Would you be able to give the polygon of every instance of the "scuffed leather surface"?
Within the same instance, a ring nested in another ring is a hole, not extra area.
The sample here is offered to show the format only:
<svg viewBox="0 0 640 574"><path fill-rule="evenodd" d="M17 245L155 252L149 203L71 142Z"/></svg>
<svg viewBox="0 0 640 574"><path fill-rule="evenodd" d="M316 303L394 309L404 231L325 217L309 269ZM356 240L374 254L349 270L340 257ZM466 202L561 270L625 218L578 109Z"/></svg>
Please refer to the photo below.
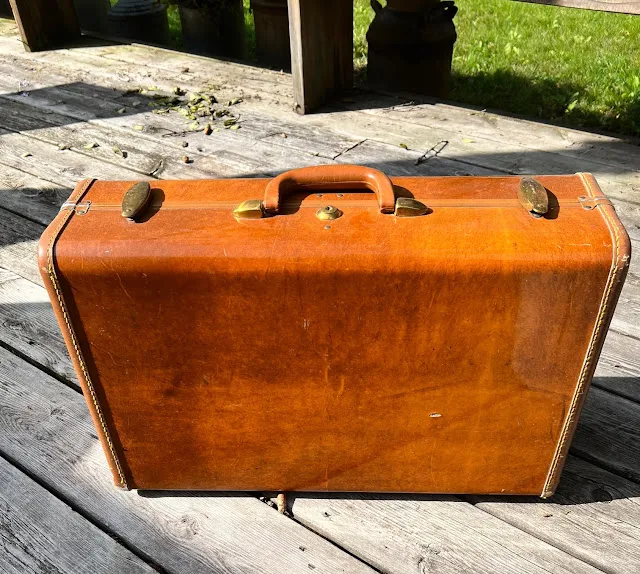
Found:
<svg viewBox="0 0 640 574"><path fill-rule="evenodd" d="M130 487L152 489L303 490L541 494L590 344L614 255L612 234L599 207L587 212L576 201L586 190L578 176L539 177L560 203L550 218L534 219L516 201L517 178L393 178L397 195L414 196L432 208L427 216L402 219L380 213L375 194L337 190L296 194L286 199L279 216L237 222L230 211L243 200L262 198L268 180L154 181L154 210L140 223L127 222L119 213L120 199L132 182L96 182L82 198L93 203L87 215L73 215L56 241L55 256L61 288ZM344 211L336 221L319 221L314 214L319 206L331 204Z"/></svg>

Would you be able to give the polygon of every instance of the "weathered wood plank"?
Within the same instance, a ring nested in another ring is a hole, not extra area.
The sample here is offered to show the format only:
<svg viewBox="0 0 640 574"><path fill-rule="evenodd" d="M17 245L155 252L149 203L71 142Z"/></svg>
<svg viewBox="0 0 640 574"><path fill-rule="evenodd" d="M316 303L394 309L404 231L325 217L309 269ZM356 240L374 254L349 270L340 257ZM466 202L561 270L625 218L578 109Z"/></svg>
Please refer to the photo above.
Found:
<svg viewBox="0 0 640 574"><path fill-rule="evenodd" d="M74 187L78 181L87 177L95 177L103 179L151 179L138 172L119 165L115 165L95 159L86 154L69 149L59 149L56 145L17 133L0 129L0 163L48 181L67 187Z"/></svg>
<svg viewBox="0 0 640 574"><path fill-rule="evenodd" d="M518 0L522 1L561 7L566 7L600 11L640 15L640 2L632 0Z"/></svg>
<svg viewBox="0 0 640 574"><path fill-rule="evenodd" d="M131 84L126 84L116 77L108 80L116 82L109 89L76 81L69 77L69 70L65 68L54 74L49 68L38 73L39 82L46 80L57 85L41 88L42 84L30 85L29 98L15 94L14 65L0 61L0 86L8 92L3 96L24 107L37 106L48 112L61 112L49 117L40 116L31 122L31 129L37 129L40 119L61 125L69 123L69 118L88 120L112 118L109 124L110 129L122 127L132 128L136 125L157 126L161 136L166 136L173 132L178 133L189 129L184 123L184 117L174 113L160 117L152 113L147 104L154 102L151 97L140 95L121 97L125 90L131 88ZM249 111L251 107L244 103L234 107L234 111L240 113L242 130L234 134L235 140L226 139L231 142L238 142L238 138L247 137L254 140L269 138L268 146L279 146L326 157L333 158L359 141L337 132L305 125L293 114L289 113L273 119L266 115ZM214 134L209 138L200 136L200 144L205 146L216 141L224 140L231 132L223 130L218 134ZM130 134L143 140L147 132ZM166 145L173 138L163 137L162 145ZM202 83L192 87L194 92L203 88ZM150 79L146 77L142 87L151 85ZM127 109L126 113L120 116L117 111ZM120 90L113 90L114 86L121 86ZM222 102L224 97L216 91ZM279 135L283 133L289 137L283 138ZM131 108L131 101L138 106ZM171 94L172 87L165 88Z"/></svg>
<svg viewBox="0 0 640 574"><path fill-rule="evenodd" d="M626 229L630 237L638 242L640 239L640 203L633 203L622 198L611 196L609 197L614 205L616 212ZM635 200L637 198L634 197L629 199ZM637 190L640 191L640 186ZM638 198L640 200L640 193Z"/></svg>
<svg viewBox="0 0 640 574"><path fill-rule="evenodd" d="M640 404L612 394L599 388L592 387L587 397L571 448L571 452L608 469L634 482L640 482L640 428L638 424L640 417Z"/></svg>
<svg viewBox="0 0 640 574"><path fill-rule="evenodd" d="M434 156L417 164L417 160L422 156L422 152L411 150L406 150L400 147L371 140L366 140L339 156L339 161L343 163L350 163L370 166L380 170L390 175L401 176L431 176L454 175L495 175L495 171L472 165L464 164L444 158Z"/></svg>
<svg viewBox="0 0 640 574"><path fill-rule="evenodd" d="M19 170L0 163L0 207L46 225L52 220L62 204L69 196L72 190L71 186L63 186L43 180Z"/></svg>
<svg viewBox="0 0 640 574"><path fill-rule="evenodd" d="M422 121L428 121L430 129L447 125L448 129L464 128L458 132L470 137L479 135L479 128L499 142L513 134L517 136L518 143L532 147L545 147L550 144L564 148L564 153L589 158L594 157L606 163L619 164L630 167L629 162L637 167L639 162L636 148L615 137L579 131L568 128L538 123L478 110L433 102L435 103L418 106L402 106L402 109L416 110ZM145 65L155 69L172 68L166 64L167 58L163 52L162 56L153 52L154 48L136 46L127 50L121 50L116 47L103 48L103 47L91 48L92 54L101 54L107 58L117 58L121 61L136 64L143 58ZM374 108L381 105L387 109L398 103L409 102L397 97L383 97L366 91L353 106L332 105L342 117L343 107L372 108L372 113L377 113ZM244 86L251 71L245 67L237 70L231 79L240 86ZM268 76L272 81L268 84L273 86L280 85L281 89L288 89L289 81L287 76L272 74ZM198 61L192 71L196 78L209 63ZM395 121L396 131L402 132L403 122ZM211 73L205 69L205 77L211 77ZM269 87L263 86L262 91L269 92ZM179 58L183 56L169 53L172 57ZM321 114L331 118L336 114ZM284 101L289 97L288 93L283 95ZM180 60L179 65L185 64L185 60Z"/></svg>
<svg viewBox="0 0 640 574"><path fill-rule="evenodd" d="M558 490L548 502L533 498L468 497L481 509L608 573L623 574L636 574L640 560L640 486L578 458L570 456L561 478Z"/></svg>
<svg viewBox="0 0 640 574"><path fill-rule="evenodd" d="M300 124L286 118L248 113L242 123L244 132L251 138L267 137L270 145L290 147L313 154L335 158L341 149L348 149L353 140L343 142L347 147L333 144L329 150L318 144L324 132L326 140L341 141L334 131L324 126L317 136L310 126L303 126L297 134ZM31 91L28 99L21 98L15 94L11 97L30 104L41 105L40 100L45 97L44 104L54 106L46 110L58 109L64 113L70 113L80 119L97 118L105 114L112 114L123 105L122 101L111 101L111 110L107 109L103 100L98 107L93 96L86 94L97 89L82 85L69 84L65 87ZM421 153L432 147L440 148L439 157L463 162L463 164L482 165L484 155L478 161L468 156L469 146L462 141L470 138L451 138L452 133L437 133L420 128L413 140L411 130L402 130L402 139L408 141L411 148L415 144ZM589 167L594 171L594 163L579 164L553 153L530 154L528 150L516 148L517 161L526 161L515 172L520 173L529 172L566 173ZM165 130L163 135L184 129L174 120L148 113L143 116L127 117L100 121L109 123L110 128L126 126L132 128L137 124L147 124L149 132ZM491 149L492 169L514 172L513 145L509 153L495 154L497 143L480 141L482 153ZM598 174L608 194L629 195L629 186L621 182L610 182L606 175ZM185 138L192 143L195 139L201 146L222 139L225 144L244 143L238 140L223 139L223 134L218 134L207 140L198 133ZM389 135L400 129L396 122L396 126L378 126L372 134L370 130L361 131L360 135L381 137L382 131L389 140ZM100 92L101 100L118 97L111 89ZM281 138L283 119L288 138ZM161 145L166 145L172 138L164 138ZM247 152L259 151L255 144ZM252 122L256 118L263 118L256 121L259 125L255 127ZM73 98L69 100L68 90L73 91ZM315 118L311 120L313 126L319 125ZM140 138L142 134L138 133L130 137Z"/></svg>
<svg viewBox="0 0 640 574"><path fill-rule="evenodd" d="M10 271L0 269L0 341L56 375L81 390L79 385L62 336L56 320L47 294L44 288L29 281Z"/></svg>
<svg viewBox="0 0 640 574"><path fill-rule="evenodd" d="M446 126L449 137L443 138L451 140L452 128L463 135L465 140L478 136L478 128L486 130L494 143L514 140L508 136L513 132L519 145L545 149L550 145L559 152L625 168L640 169L640 160L635 146L617 138L528 121L444 104L424 106L402 106L398 111L420 109L420 122L426 122L429 129L438 131ZM407 143L407 123L402 120L385 120L380 116L393 110L393 103L398 102L399 98L386 98L385 104L392 109L376 110L378 96L368 92L358 105L369 102L373 107L369 112L377 115L373 123L383 122L378 131L378 137L389 143ZM354 118L364 116L358 121L371 124L372 120L361 112L355 113L346 111L338 105L333 107L338 111L309 119L314 124L323 123L325 118L336 127L343 130L352 121L360 123ZM252 105L269 108L279 116L286 117L288 108L261 105L260 101L251 101ZM164 58L144 54L151 67L163 66ZM232 80L240 86L244 86L247 70L242 68ZM279 84L287 86L287 78L275 74L267 87ZM193 79L204 81L212 76L209 72L201 76L201 70L193 69ZM133 54L126 52L128 62L135 63L136 59ZM107 57L118 57L118 50L112 48ZM461 131L468 124L470 129ZM338 114L340 121L334 121ZM376 138L371 134L365 137ZM388 138L398 135L394 140Z"/></svg>
<svg viewBox="0 0 640 574"><path fill-rule="evenodd" d="M4 459L0 457L0 542L3 550L0 554L0 570L5 574L23 574L31 572L63 573L68 572L92 574L135 573L151 573L156 571L21 472Z"/></svg>
<svg viewBox="0 0 640 574"><path fill-rule="evenodd" d="M598 387L605 389L629 399L640 403L640 341L610 329L607 336L597 367L593 384Z"/></svg>
<svg viewBox="0 0 640 574"><path fill-rule="evenodd" d="M380 103L371 99L379 96L367 93L356 104L335 108L338 113L324 114L328 120L341 118L333 125L348 127L350 122L373 124L387 122L378 131L379 136L390 143L408 143L405 131L411 131L411 123L417 123L423 126L422 139L429 130L437 131L446 127L449 133L457 133L466 140L490 139L494 145L485 149L496 154L495 144L512 143L531 149L547 149L552 145L554 153L591 160L628 169L638 169L637 147L616 138L518 119L447 104L399 106L392 104L404 101L398 98L386 98ZM106 59L121 58L122 63L134 64L120 69L120 78L130 79L140 76L140 58L143 58L144 70L152 69L154 82L163 72L172 71L170 77L165 79L164 89L171 89L180 66L190 61L183 55L147 47L126 47L110 46L82 49L94 55L102 53L102 68L107 67ZM222 90L226 89L225 82L242 88L256 76L268 77L270 81L259 88L264 95L274 93L288 87L288 79L272 72L256 71L250 67L193 58L196 65L186 76L200 85L211 80L212 75L218 81L219 71L203 70L208 66L220 64L233 71L222 75ZM80 51L74 50L67 54L56 53L49 55L47 63L55 67L63 61L68 68ZM257 99L251 101L252 105L263 106L269 101L268 107L280 115L287 115L288 106L278 105L268 99L262 102ZM385 105L383 110L374 109L355 112L344 112L343 107L360 108L367 104L371 106ZM90 62L71 64L71 69L81 73ZM91 74L100 77L100 67L95 62L90 64ZM401 113L402 117L385 120L382 115ZM393 140L384 134L388 131L399 136ZM461 152L468 154L471 146L467 145ZM577 169L565 168L559 172L571 172ZM164 62L171 62L177 57L176 66ZM444 137L454 144L456 138ZM449 146L447 153L453 153L453 147ZM547 170L532 169L540 173ZM365 116L356 122L357 116Z"/></svg>
<svg viewBox="0 0 640 574"><path fill-rule="evenodd" d="M635 158L635 167L640 163L636 148L613 139L594 135L590 144L585 143L576 153L567 141L573 132L554 128L555 142L552 147L561 146L559 150L537 152L523 146L521 142L513 143L506 133L494 134L493 139L482 138L474 134L463 136L453 131L431 126L416 126L411 122L386 119L380 116L373 118L362 112L341 112L334 114L325 114L327 119L311 117L305 126L324 126L329 134L336 134L335 129L330 129L323 124L341 127L344 133L353 136L403 143L417 150L424 151L443 141L447 146L439 152L442 157L485 166L505 172L524 173L570 173L581 169L594 171L608 194L617 194L620 198L634 189L625 183L630 166L630 158ZM270 143L277 145L295 146L311 153L318 153L318 138L305 144L307 137L297 137L284 139L270 135ZM269 114L277 114L272 119L274 130L278 130L278 122L294 116L271 106L258 105L263 116L265 107L269 107ZM625 158L621 165L612 170L602 166L603 162L620 157ZM623 153L618 149L611 149L610 145L621 146L631 151ZM595 158L588 156L600 151L604 152ZM245 127L250 128L249 114ZM566 154L575 154L570 158L562 157ZM320 155L330 155L320 150ZM300 125L291 120L292 125ZM609 171L617 172L610 176ZM249 105L255 107L255 101ZM112 90L104 92L113 94ZM254 137L260 136L254 132Z"/></svg>
<svg viewBox="0 0 640 574"><path fill-rule="evenodd" d="M610 328L622 334L631 336L636 339L640 339L640 279L637 275L629 273L619 299L617 307Z"/></svg>
<svg viewBox="0 0 640 574"><path fill-rule="evenodd" d="M93 46L31 54L26 58L21 46L11 37L0 37L0 49L4 56L3 60L15 63L19 60L30 62L39 67L53 66L57 68L64 62L68 62L67 74L80 79L90 73L92 81L106 85L113 84L116 88L125 81L130 87L156 85L161 89L170 91L177 85L190 90L197 90L212 83L220 90L221 95L229 99L241 97L247 100L263 101L291 109L292 93L291 76L265 69L152 47L133 44L103 44Z"/></svg>
<svg viewBox="0 0 640 574"><path fill-rule="evenodd" d="M386 146L377 142L365 142L364 147L361 145L339 156L339 160L372 164L376 156L383 159L378 165L392 174L430 174L437 175L466 174L472 173L479 174L490 174L494 172L469 164L452 162L450 159L439 156L431 156L428 161L423 162L419 168L414 166L415 160L423 154L419 152L410 152L399 147L391 146ZM88 151L97 155L106 154L106 159L110 158L111 152L110 141L105 141L106 134L94 129L82 130L78 128L77 132L84 139L78 140L74 133L68 132L69 128L61 127L57 130L53 128L46 128L36 129L39 124L48 118L31 118L25 112L12 114L9 109L6 117L1 121L14 129L26 129L30 127L38 132L38 137L47 138L50 142L65 138L70 139L72 144L81 150L87 140L92 138L96 143L101 142L100 146ZM131 158L127 166L142 172L153 169L160 159L168 157L159 155L168 148L165 140L163 145L145 142L141 144L138 140L145 139L139 134L132 134L121 134L113 139L117 141L123 142L129 142L127 147L137 150L142 144L149 149L150 154L155 148L158 155L153 155L147 160L144 154L130 152ZM167 160L166 166L163 170L162 177L184 177L185 170L188 177L203 177L220 174L206 171L198 168L201 163L199 153L195 151L196 165L186 170L180 164L176 157ZM149 114L149 118L143 127L151 133L163 129L161 124L167 121L165 117ZM196 149L212 142L214 146L217 139L216 134L209 138L199 133L192 136L197 143ZM227 169L223 175L262 175L254 172L234 173ZM281 156L286 156L285 161L294 162L297 158L291 156L290 152L283 152ZM320 160L304 159L295 163L299 164L320 163ZM51 114L51 120L61 123L65 119L58 114ZM276 140L288 139L272 133L269 137ZM135 157L141 158L145 165L135 165ZM225 152L221 150L216 154L218 160L224 156ZM176 156L181 155L182 151L174 144ZM134 118L124 118L118 122L132 122ZM371 152L376 146L380 146L380 154ZM386 149L391 154L388 158L381 152ZM174 125L170 124L165 129L176 129ZM277 123L272 125L274 130L279 128ZM230 144L228 136L223 142ZM273 152L269 160L273 164ZM296 139L308 141L305 137ZM242 142L236 141L236 145L242 145ZM247 161L246 153L242 160ZM442 164L438 170L436 164ZM317 141L322 136L318 133ZM178 168L172 167L171 162ZM389 158L396 157L393 161ZM206 144L200 144L204 140ZM259 165L254 168L260 169ZM214 171L220 172L219 168ZM290 162L287 167L291 166Z"/></svg>
<svg viewBox="0 0 640 574"><path fill-rule="evenodd" d="M457 498L450 496L338 495L324 494L290 496L294 518L314 531L330 539L383 572L391 574L404 574L408 572L451 574L463 572L485 573L508 572L531 573L536 572L599 572L592 567L535 538L524 535L521 530L505 528L505 523L497 519L488 521L488 515Z"/></svg>
<svg viewBox="0 0 640 574"><path fill-rule="evenodd" d="M149 129L144 125L133 123L130 130L113 129L87 122L69 124L69 119L59 114L44 114L39 110L10 101L0 109L0 127L19 132L27 138L24 145L31 139L53 145L52 152L59 157L57 145L62 144L83 156L122 168L119 172L109 171L120 178L139 179L150 179L152 174L162 173L163 178L182 179L202 179L230 172L229 167L218 161L213 157L199 152L196 148L186 149L181 146L180 140L172 142L142 136L135 128ZM77 160L73 156L68 161L70 165L74 165ZM188 153L189 162L185 164L184 157ZM162 164L162 170L156 169ZM136 118L138 122L145 120ZM91 162L91 166L99 165Z"/></svg>
<svg viewBox="0 0 640 574"><path fill-rule="evenodd" d="M42 282L37 265L37 242L44 229L44 226L0 209L0 266L5 268L41 286Z"/></svg>
<svg viewBox="0 0 640 574"><path fill-rule="evenodd" d="M397 145L403 144L412 150L466 163L509 174L563 174L584 171L594 173L607 196L636 201L640 200L640 177L637 171L640 167L640 155L633 146L625 145L633 151L634 165L612 165L595 156L597 150L607 157L617 154L608 148L609 144L593 142L589 149L591 155L569 153L564 145L550 141L537 147L525 145L509 133L495 134L483 136L482 131L474 127L461 131L454 121L432 126L428 122L416 123L403 119L404 112L398 113L398 117L389 117L369 111L350 113L338 113L340 128L353 135ZM314 123L318 120L313 116L307 120ZM323 116L322 121L332 120Z"/></svg>
<svg viewBox="0 0 640 574"><path fill-rule="evenodd" d="M363 109L362 112L377 119L385 118L405 127L409 130L413 124L426 128L450 130L468 139L486 138L498 144L512 144L535 150L552 150L559 154L578 159L587 159L629 170L637 170L640 161L637 152L637 140L597 134L528 120L452 104L430 104L402 105L388 107Z"/></svg>
<svg viewBox="0 0 640 574"><path fill-rule="evenodd" d="M111 163L133 169L142 174L152 171L163 178L176 177L188 178L257 176L276 173L290 167L326 163L325 159L314 154L319 152L303 153L295 150L295 145L276 145L243 137L240 130L236 132L225 130L206 136L200 131L192 132L183 124L183 117L173 113L170 117L149 112L101 119L93 97L79 94L80 86L67 86L75 91L70 99L66 89L55 88L31 91L28 100L17 95L3 96L49 112L61 111L44 115L33 112L35 117L28 120L18 117L5 119L5 124L17 127L22 123L27 136L47 137L47 129L52 132L48 138L63 137L77 142L77 150L86 155L99 155ZM77 119L92 120L86 131L80 125L73 127L59 127L58 136L48 122L71 123L63 114L72 114ZM308 149L318 150L320 137L305 144ZM88 151L83 147L93 141L105 143ZM126 158L113 153L113 145L128 153ZM329 142L325 155L335 155L334 150ZM192 161L187 164L180 164L185 153ZM292 142L308 142L304 137L295 137ZM190 145L187 151L181 147L184 140ZM26 131L27 120L33 127L31 132ZM71 132L72 128L78 133L80 139ZM156 169L162 159L162 170ZM113 107L121 107L124 102L119 102ZM81 91L89 90L86 85ZM89 137L93 128L93 138ZM332 141L328 135L325 140Z"/></svg>
<svg viewBox="0 0 640 574"><path fill-rule="evenodd" d="M123 492L114 487L82 396L0 348L0 451L42 480L51 491L63 497L98 523L108 524L110 530L131 547L139 550L169 571L194 573L275 572L372 572L367 566L251 496L217 494L213 496Z"/></svg>
<svg viewBox="0 0 640 574"><path fill-rule="evenodd" d="M50 49L79 39L81 33L75 10L73 0L10 0L12 9L25 49L32 52L42 50Z"/></svg>

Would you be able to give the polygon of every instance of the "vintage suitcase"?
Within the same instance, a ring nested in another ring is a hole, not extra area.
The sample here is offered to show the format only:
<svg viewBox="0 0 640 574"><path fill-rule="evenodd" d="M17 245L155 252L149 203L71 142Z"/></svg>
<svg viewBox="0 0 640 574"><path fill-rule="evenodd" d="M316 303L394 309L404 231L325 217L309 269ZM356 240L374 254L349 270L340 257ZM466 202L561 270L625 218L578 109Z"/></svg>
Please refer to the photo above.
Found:
<svg viewBox="0 0 640 574"><path fill-rule="evenodd" d="M271 180L155 181L151 183L83 181L39 241L39 264L115 480L122 488L287 491L369 491L532 494L547 496L554 492L629 262L631 243L613 208L591 175L516 177L401 177L390 180L381 172L360 166L326 166L289 171Z"/></svg>

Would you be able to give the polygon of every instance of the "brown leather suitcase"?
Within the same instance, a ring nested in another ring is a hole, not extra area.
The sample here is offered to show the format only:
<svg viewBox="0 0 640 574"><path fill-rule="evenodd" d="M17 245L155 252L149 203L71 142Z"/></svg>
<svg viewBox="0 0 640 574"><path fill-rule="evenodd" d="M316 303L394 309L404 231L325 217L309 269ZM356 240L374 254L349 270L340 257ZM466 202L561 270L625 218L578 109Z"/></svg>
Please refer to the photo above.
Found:
<svg viewBox="0 0 640 574"><path fill-rule="evenodd" d="M630 244L623 226L591 175L510 177L388 178L377 170L356 166L325 166L291 171L271 180L155 181L151 184L86 180L77 187L39 242L39 265L117 485L125 488L290 491L380 491L445 493L553 494L629 262Z"/></svg>

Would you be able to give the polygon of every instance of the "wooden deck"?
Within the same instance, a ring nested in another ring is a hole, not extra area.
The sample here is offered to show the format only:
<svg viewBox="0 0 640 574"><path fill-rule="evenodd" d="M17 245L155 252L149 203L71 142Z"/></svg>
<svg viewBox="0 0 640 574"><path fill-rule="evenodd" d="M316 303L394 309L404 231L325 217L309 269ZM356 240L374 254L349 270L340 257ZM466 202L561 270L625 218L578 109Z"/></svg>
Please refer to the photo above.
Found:
<svg viewBox="0 0 640 574"><path fill-rule="evenodd" d="M281 515L262 498L240 494L185 495L117 491L114 487L36 267L35 243L77 180L88 176L113 179L230 177L271 175L296 166L338 162L363 163L396 175L510 174L593 172L614 203L637 249L640 233L640 147L631 142L449 105L417 104L394 97L357 93L325 113L300 118L291 111L291 78L280 73L141 46L88 45L70 50L25 54L12 22L0 20L0 540L1 573L50 572L293 573L297 572L482 573L640 573L640 266L633 262L557 494L551 499L432 496L299 495L290 499L292 517ZM219 102L244 99L228 108L239 114L238 129L224 129L225 117L213 122L211 136L191 129L193 122L176 112L160 113L158 93L171 94L175 87L201 93L210 84Z"/></svg>

